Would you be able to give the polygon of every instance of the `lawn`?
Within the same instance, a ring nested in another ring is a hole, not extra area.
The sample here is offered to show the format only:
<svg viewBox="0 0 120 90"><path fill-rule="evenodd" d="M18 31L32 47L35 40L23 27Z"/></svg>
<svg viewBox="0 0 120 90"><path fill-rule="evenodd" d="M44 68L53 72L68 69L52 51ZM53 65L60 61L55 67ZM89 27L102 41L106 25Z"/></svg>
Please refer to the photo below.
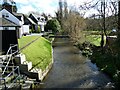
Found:
<svg viewBox="0 0 120 90"><path fill-rule="evenodd" d="M24 36L18 40L19 44L19 48L21 48L25 46L29 43L38 38L39 37L41 36Z"/></svg>
<svg viewBox="0 0 120 90"><path fill-rule="evenodd" d="M51 51L52 53L51 43L49 41L42 37L41 36L38 40L31 44L27 47L21 51L24 55L25 54L27 61L31 61L33 63L33 67L41 68L42 70L46 70L45 69L51 61L52 59L52 55ZM37 36L26 36L28 37L24 37L17 41L19 41L19 46L21 49L23 45L24 46L28 43L37 38L39 37Z"/></svg>
<svg viewBox="0 0 120 90"><path fill-rule="evenodd" d="M86 41L87 41L96 46L100 46L101 39L101 35L90 35L86 36ZM105 40L105 37L104 38Z"/></svg>

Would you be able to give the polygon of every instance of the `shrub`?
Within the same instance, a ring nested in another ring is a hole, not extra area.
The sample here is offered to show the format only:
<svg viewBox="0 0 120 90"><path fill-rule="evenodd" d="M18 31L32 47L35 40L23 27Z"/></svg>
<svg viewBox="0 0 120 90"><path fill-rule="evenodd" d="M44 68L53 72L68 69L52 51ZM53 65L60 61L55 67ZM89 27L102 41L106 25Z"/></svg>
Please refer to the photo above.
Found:
<svg viewBox="0 0 120 90"><path fill-rule="evenodd" d="M47 31L52 30L52 31L54 34L58 32L60 32L61 28L59 21L56 19L52 19L48 21L45 27L46 32Z"/></svg>
<svg viewBox="0 0 120 90"><path fill-rule="evenodd" d="M39 25L38 27L38 31L37 29L36 33L40 33L41 31L41 29Z"/></svg>

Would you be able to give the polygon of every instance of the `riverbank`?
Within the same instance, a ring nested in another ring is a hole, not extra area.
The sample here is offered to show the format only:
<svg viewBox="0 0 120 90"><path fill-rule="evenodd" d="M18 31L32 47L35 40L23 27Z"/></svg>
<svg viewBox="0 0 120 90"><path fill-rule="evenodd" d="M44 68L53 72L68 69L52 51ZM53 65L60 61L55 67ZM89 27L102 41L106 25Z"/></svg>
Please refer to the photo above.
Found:
<svg viewBox="0 0 120 90"><path fill-rule="evenodd" d="M114 44L110 46L108 45L106 45L102 48L100 47L100 42L98 41L95 42L99 43L99 45L98 45L91 43L91 41L87 42L84 42L84 43L80 45L76 45L76 47L78 47L83 55L88 57L89 59L90 57L91 62L95 64L96 64L100 71L104 72L106 74L112 79L112 83L116 84L113 86L118 87L120 83L120 73L119 68L120 68L119 64L120 64L118 57L117 59L117 54L115 52L116 50Z"/></svg>
<svg viewBox="0 0 120 90"><path fill-rule="evenodd" d="M120 83L120 70L119 72L120 65L119 65L120 63L119 59L115 56L117 55L114 55L112 51L111 52L109 48L108 50L105 46L104 48L104 52L102 48L98 47L94 47L92 48L93 52L92 56L90 56L91 61L94 63L96 63L96 65L101 69L99 70L105 73L110 76L113 81L114 84L115 82L115 87L118 88Z"/></svg>
<svg viewBox="0 0 120 90"><path fill-rule="evenodd" d="M44 71L48 65L52 60L52 46L50 42L51 41L49 41L46 39L42 37L38 36L25 36L27 37L22 37L19 41L19 48L21 48L25 46L29 43L33 41L31 40L35 40L37 38L39 39L37 40L23 49L22 51L21 49L21 53L25 54L27 61L31 61L33 63L33 67L40 68Z"/></svg>

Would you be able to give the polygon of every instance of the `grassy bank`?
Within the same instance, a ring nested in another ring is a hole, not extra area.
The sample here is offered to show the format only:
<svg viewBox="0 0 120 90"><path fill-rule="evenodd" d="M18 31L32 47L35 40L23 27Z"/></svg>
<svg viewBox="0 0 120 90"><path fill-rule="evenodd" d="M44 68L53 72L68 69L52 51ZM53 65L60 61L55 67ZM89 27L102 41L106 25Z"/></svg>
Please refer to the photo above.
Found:
<svg viewBox="0 0 120 90"><path fill-rule="evenodd" d="M49 41L42 37L41 36L38 40L31 44L21 51L24 55L25 54L27 61L31 61L33 63L33 67L41 68L43 71L45 69L47 65L51 62L52 58L52 54L51 51L52 53L51 43ZM27 37L23 37L17 41L19 41L19 48L22 48L23 47L28 43L39 37L40 36L25 36Z"/></svg>
<svg viewBox="0 0 120 90"><path fill-rule="evenodd" d="M41 36L23 36L22 38L18 40L19 44L19 48L21 48L25 46L29 43L38 38L39 37Z"/></svg>
<svg viewBox="0 0 120 90"><path fill-rule="evenodd" d="M88 36L86 36L86 41L90 42L92 44L96 46L100 46L100 42L101 42L101 35L88 35ZM104 37L104 40L106 40L106 38ZM106 41L105 42L106 42Z"/></svg>

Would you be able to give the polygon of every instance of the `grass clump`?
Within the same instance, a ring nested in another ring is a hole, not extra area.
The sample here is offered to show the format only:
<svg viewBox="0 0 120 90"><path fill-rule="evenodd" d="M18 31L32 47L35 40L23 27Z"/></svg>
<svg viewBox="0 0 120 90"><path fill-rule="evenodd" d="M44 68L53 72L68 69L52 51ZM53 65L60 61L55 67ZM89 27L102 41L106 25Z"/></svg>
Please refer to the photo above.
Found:
<svg viewBox="0 0 120 90"><path fill-rule="evenodd" d="M52 59L52 55L51 51L52 53L51 43L49 41L42 37L39 38L39 39L31 44L21 51L24 55L25 54L27 61L31 61L33 65L33 69L34 67L41 68L42 70L46 70L44 69L48 66ZM32 41L34 39L38 37L39 36L32 37L28 36L30 37L25 37L20 40L19 41L20 47L26 45L24 44L28 43L28 40ZM25 41L22 41L23 40ZM22 45L23 44L25 45Z"/></svg>
<svg viewBox="0 0 120 90"><path fill-rule="evenodd" d="M100 42L101 42L101 35L88 35L88 36L86 36L86 41L90 42L92 44L96 46L100 46ZM106 38L104 37L104 40L106 40ZM106 41L105 42L106 42Z"/></svg>

